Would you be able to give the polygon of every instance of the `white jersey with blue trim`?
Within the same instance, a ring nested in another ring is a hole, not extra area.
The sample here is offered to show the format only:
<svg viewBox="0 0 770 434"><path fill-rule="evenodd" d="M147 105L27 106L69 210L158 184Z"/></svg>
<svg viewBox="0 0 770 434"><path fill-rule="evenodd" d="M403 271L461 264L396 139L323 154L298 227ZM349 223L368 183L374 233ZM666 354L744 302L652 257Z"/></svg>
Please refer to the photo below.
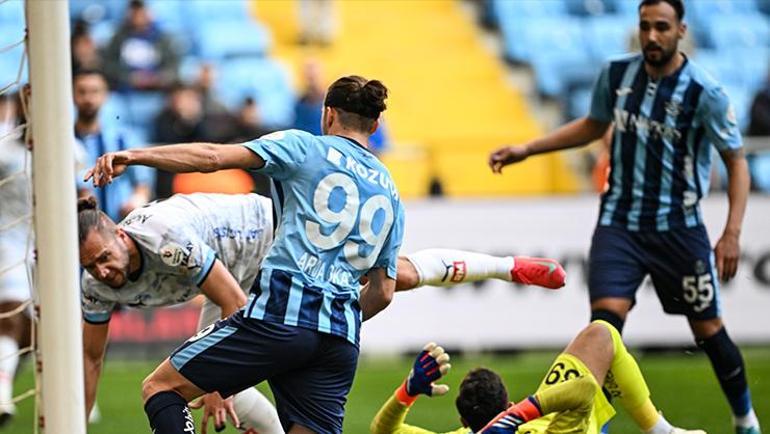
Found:
<svg viewBox="0 0 770 434"><path fill-rule="evenodd" d="M123 287L114 290L84 271L82 278L82 304L84 319L91 323L109 322L110 314L117 304L139 308L171 305L188 301L200 293L199 286L205 279L217 258L221 261L247 293L255 279L262 261L273 240L272 205L270 199L255 194L235 195L213 194L174 195L167 200L151 203L130 213L119 225L137 245L142 261L140 273L135 280L129 279Z"/></svg>
<svg viewBox="0 0 770 434"><path fill-rule="evenodd" d="M398 253L403 237L403 208L394 182L385 166L362 145L347 137L327 135L317 136L298 130L288 130L267 135L244 145L266 162L258 171L271 177L273 200L278 224L274 243L263 263L258 291L253 293L245 311L246 317L304 327L340 336L357 345L361 314L358 302L360 278L373 268L384 268L388 277L395 279Z"/></svg>

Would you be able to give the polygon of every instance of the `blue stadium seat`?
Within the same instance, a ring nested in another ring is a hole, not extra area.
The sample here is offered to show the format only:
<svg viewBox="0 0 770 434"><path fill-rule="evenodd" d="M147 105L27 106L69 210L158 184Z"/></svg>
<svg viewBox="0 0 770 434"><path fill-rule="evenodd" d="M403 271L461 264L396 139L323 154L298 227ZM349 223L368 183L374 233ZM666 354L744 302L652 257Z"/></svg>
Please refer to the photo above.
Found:
<svg viewBox="0 0 770 434"><path fill-rule="evenodd" d="M210 21L200 23L195 29L197 36L197 44L200 56L208 60L214 60L245 55L261 55L265 54L271 42L269 31L262 25L252 21Z"/></svg>
<svg viewBox="0 0 770 434"><path fill-rule="evenodd" d="M770 153L764 152L765 153L760 153L750 158L749 161L753 184L755 188L766 193L770 193Z"/></svg>
<svg viewBox="0 0 770 434"><path fill-rule="evenodd" d="M734 15L752 15L758 12L756 0L690 0L685 2L686 12L685 19L689 14L696 22L707 21L716 18L723 19L727 16Z"/></svg>
<svg viewBox="0 0 770 434"><path fill-rule="evenodd" d="M272 127L284 127L291 124L293 115L293 106L295 98L287 69L277 62L269 59L259 58L240 58L223 62L217 71L215 87L216 94L230 109L235 110L242 105L244 98L251 97L255 99L260 107L264 123Z"/></svg>
<svg viewBox="0 0 770 434"><path fill-rule="evenodd" d="M8 0L0 6L0 28L4 29L0 33L5 32L8 25L17 25L23 28L24 20L24 8L22 0Z"/></svg>
<svg viewBox="0 0 770 434"><path fill-rule="evenodd" d="M725 85L734 86L740 86L744 85L744 76L741 70L740 64L736 63L728 53L724 53L714 50L700 49L695 54L694 62L702 67L721 83Z"/></svg>
<svg viewBox="0 0 770 434"><path fill-rule="evenodd" d="M216 0L188 0L184 2L187 18L190 23L200 23L216 21L249 21L250 17L248 8L248 4L246 0L230 0L226 1Z"/></svg>
<svg viewBox="0 0 770 434"><path fill-rule="evenodd" d="M151 129L155 118L162 108L165 101L165 95L161 92L126 92L121 94L124 102L128 117L127 120L133 128L144 130Z"/></svg>
<svg viewBox="0 0 770 434"><path fill-rule="evenodd" d="M633 37L637 20L631 20L625 16L610 15L598 17L588 18L584 20L584 33L589 52L592 58L597 61L604 62L611 58L629 52L629 43Z"/></svg>
<svg viewBox="0 0 770 434"><path fill-rule="evenodd" d="M565 121L571 120L585 116L589 113L591 103L593 87L589 85L576 87L568 91L563 112L565 117Z"/></svg>
<svg viewBox="0 0 770 434"><path fill-rule="evenodd" d="M97 47L102 48L107 46L115 33L120 23L114 21L106 20L93 24L89 31L92 38Z"/></svg>
<svg viewBox="0 0 770 434"><path fill-rule="evenodd" d="M615 1L611 0L564 0L567 9L570 14L580 16L599 16L616 12L616 8Z"/></svg>
<svg viewBox="0 0 770 434"><path fill-rule="evenodd" d="M126 100L123 94L116 92L111 92L105 103L102 107L99 114L100 120L104 121L117 122L118 124L122 124L130 122L129 115L130 117L129 110L126 104Z"/></svg>
<svg viewBox="0 0 770 434"><path fill-rule="evenodd" d="M751 48L736 48L730 51L730 63L737 65L745 86L749 91L753 92L760 88L767 79L770 72L770 47L755 47Z"/></svg>
<svg viewBox="0 0 770 434"><path fill-rule="evenodd" d="M709 26L711 35L715 48L721 50L732 50L736 48L743 47L749 48L754 47L770 47L770 20L763 16L758 14L752 15L735 15L728 17L722 17L718 16L711 19Z"/></svg>
<svg viewBox="0 0 770 434"><path fill-rule="evenodd" d="M743 86L727 85L723 86L725 92L728 96L733 107L737 118L738 124L741 130L745 131L748 126L750 118L750 108L753 100L754 94Z"/></svg>
<svg viewBox="0 0 770 434"><path fill-rule="evenodd" d="M499 19L499 23L504 46L505 55L508 60L523 62L529 61L528 42L523 40L527 36L522 34L522 28L539 24L543 20L552 20L560 18L566 18L567 14L565 3L560 0L519 0L515 1L505 0L493 0L492 6Z"/></svg>

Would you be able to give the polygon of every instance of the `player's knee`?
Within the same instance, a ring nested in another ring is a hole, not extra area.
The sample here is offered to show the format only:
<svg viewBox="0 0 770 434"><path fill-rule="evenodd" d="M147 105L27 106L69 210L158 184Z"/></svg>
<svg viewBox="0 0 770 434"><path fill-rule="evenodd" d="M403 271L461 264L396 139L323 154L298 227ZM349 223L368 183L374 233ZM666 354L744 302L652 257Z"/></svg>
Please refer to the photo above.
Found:
<svg viewBox="0 0 770 434"><path fill-rule="evenodd" d="M170 390L162 379L157 378L156 372L153 372L144 379L142 383L142 387L141 392L143 401L146 402L149 398L158 393L165 390Z"/></svg>
<svg viewBox="0 0 770 434"><path fill-rule="evenodd" d="M696 320L690 319L689 322L691 329L696 340L702 340L707 339L717 334L723 327L723 323L720 317L707 320Z"/></svg>

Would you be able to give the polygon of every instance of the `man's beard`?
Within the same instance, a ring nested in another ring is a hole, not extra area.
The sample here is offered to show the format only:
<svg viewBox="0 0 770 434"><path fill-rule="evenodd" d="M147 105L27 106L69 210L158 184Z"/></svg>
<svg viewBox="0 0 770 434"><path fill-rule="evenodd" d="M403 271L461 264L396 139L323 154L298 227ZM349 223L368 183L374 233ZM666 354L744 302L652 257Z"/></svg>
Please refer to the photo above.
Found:
<svg viewBox="0 0 770 434"><path fill-rule="evenodd" d="M659 59L654 59L648 54L649 46L643 50L644 59L646 63L654 67L661 67L665 65L670 62L678 50L675 47L672 51L667 51L661 47L655 46L653 47L659 49Z"/></svg>
<svg viewBox="0 0 770 434"><path fill-rule="evenodd" d="M78 110L78 120L82 122L89 123L93 122L97 118L99 110L97 109L84 109L82 110Z"/></svg>

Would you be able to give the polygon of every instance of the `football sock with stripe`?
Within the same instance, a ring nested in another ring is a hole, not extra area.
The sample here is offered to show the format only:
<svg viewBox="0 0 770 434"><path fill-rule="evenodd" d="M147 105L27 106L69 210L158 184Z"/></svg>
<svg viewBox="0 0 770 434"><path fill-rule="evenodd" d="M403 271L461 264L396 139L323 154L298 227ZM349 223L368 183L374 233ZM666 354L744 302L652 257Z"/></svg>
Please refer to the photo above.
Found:
<svg viewBox="0 0 770 434"><path fill-rule="evenodd" d="M417 270L420 280L420 285L443 286L451 286L461 282L472 282L492 278L508 281L512 281L511 270L514 264L513 257L497 257L485 254L451 249L424 249L406 256Z"/></svg>
<svg viewBox="0 0 770 434"><path fill-rule="evenodd" d="M145 404L144 408L149 420L151 429L154 434L195 434L195 423L190 410L186 402L179 394L169 391L165 391L157 393L149 398Z"/></svg>

